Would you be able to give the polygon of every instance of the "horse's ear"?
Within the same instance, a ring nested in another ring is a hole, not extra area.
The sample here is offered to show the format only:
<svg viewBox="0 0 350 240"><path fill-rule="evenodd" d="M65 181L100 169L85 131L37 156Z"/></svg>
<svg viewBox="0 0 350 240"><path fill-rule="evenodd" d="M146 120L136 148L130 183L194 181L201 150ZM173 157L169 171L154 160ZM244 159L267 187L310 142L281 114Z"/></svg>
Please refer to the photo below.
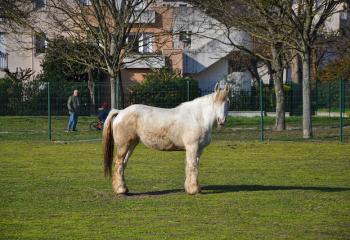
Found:
<svg viewBox="0 0 350 240"><path fill-rule="evenodd" d="M217 92L219 91L219 82L217 82L214 88L214 91Z"/></svg>

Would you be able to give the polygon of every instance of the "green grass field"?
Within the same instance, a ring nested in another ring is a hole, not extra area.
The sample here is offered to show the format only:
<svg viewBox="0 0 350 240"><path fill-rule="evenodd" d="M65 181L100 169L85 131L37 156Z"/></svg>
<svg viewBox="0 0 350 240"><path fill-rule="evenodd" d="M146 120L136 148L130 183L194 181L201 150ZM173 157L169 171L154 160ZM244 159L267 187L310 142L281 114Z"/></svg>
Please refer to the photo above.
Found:
<svg viewBox="0 0 350 240"><path fill-rule="evenodd" d="M191 196L186 195L183 189L184 171L184 152L158 152L139 145L131 159L126 172L126 181L131 193L125 197L116 197L112 192L110 180L103 178L101 144L99 140L86 142L69 142L62 141L50 143L42 139L40 135L18 130L18 126L29 123L31 118L13 117L6 129L12 129L9 134L0 134L0 239L350 239L350 143L341 144L336 141L305 141L301 142L281 141L269 141L262 143L252 140L240 141L227 139L226 131L231 131L229 122L228 127L215 132L213 143L205 150L201 160L199 179L203 189L202 194ZM65 137L70 140L100 138L100 132L83 131ZM32 121L29 126L44 127L45 119L41 122ZM57 121L57 131L65 126L65 117L61 122ZM10 119L0 118L0 126L4 129L3 124ZM82 118L80 123L88 122L92 119Z"/></svg>

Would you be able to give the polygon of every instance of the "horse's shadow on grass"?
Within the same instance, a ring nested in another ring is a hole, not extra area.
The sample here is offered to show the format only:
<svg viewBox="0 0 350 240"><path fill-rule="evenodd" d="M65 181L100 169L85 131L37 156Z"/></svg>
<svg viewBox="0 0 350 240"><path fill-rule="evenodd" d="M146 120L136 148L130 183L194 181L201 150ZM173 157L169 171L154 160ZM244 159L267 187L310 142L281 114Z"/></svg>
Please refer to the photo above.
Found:
<svg viewBox="0 0 350 240"><path fill-rule="evenodd" d="M241 192L241 191L245 192L266 191L275 191L286 190L284 191L293 190L313 191L330 192L335 192L350 191L350 188L342 187L332 187L310 186L281 186L249 185L208 185L206 186L202 186L201 194L215 194L235 192ZM140 196L138 197L147 196L158 196L176 194L180 193L184 193L184 189L170 189L168 190L154 191L134 193L128 193L127 196L135 197Z"/></svg>

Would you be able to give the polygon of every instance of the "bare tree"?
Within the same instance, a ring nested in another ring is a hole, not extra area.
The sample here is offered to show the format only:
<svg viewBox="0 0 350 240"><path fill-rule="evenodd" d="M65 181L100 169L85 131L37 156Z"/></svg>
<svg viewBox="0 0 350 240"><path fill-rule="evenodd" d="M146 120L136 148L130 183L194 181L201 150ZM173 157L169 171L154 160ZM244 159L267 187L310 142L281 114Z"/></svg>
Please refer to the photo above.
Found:
<svg viewBox="0 0 350 240"><path fill-rule="evenodd" d="M159 54L153 54L150 50L147 55L138 53L137 48L140 47L140 38L143 45L144 49L152 47L159 49L159 46L168 42L170 38L171 28L166 29L162 29L162 24L156 23L156 17L163 11L167 11L167 8L160 9L156 15L155 6L156 0L91 0L87 1L79 0L45 0L45 7L36 8L32 0L0 0L3 8L10 9L15 1L18 6L19 11L23 7L29 10L25 15L18 11L8 11L14 16L18 16L21 14L26 17L20 18L13 17L11 22L21 27L21 32L25 28L32 36L33 32L41 34L46 37L46 42L50 42L51 39L55 39L59 36L63 36L73 42L84 42L91 46L93 45L96 53L100 56L98 60L102 59L103 63L98 64L101 69L106 72L110 82L111 102L111 107L116 108L122 108L122 95L121 70L128 65L141 61L155 67L164 61L164 57ZM86 54L77 54L71 58L85 64L89 67L92 63L85 60ZM147 29L156 27L158 31L150 31L154 34L146 34ZM16 26L11 27L7 25L7 28L15 32ZM33 45L26 44L23 48L33 47Z"/></svg>
<svg viewBox="0 0 350 240"><path fill-rule="evenodd" d="M296 50L300 56L302 61L302 75L303 105L303 138L312 138L312 123L311 100L311 72L312 52L318 45L320 38L323 34L327 34L325 26L326 21L339 10L340 6L347 1L339 0L299 0L297 1L283 0L281 1L276 1L275 7L284 12L285 14L285 21L284 29L288 30L283 32L287 33L290 30L289 40L287 43L290 48Z"/></svg>
<svg viewBox="0 0 350 240"><path fill-rule="evenodd" d="M48 61L55 64L64 64L64 69L68 69L70 73L74 72L78 72L80 74L86 74L88 87L90 93L91 107L90 112L93 113L95 112L95 81L93 75L97 70L105 68L105 64L104 60L97 50L95 45L85 41L83 42L74 42L70 39L62 37L58 37L60 38L50 40L46 53L44 63Z"/></svg>
<svg viewBox="0 0 350 240"><path fill-rule="evenodd" d="M284 34L279 34L284 23L283 18L284 12L274 7L274 1L235 0L231 1L225 0L219 0L214 4L209 0L203 1L192 1L195 5L203 9L206 13L219 20L226 28L227 37L229 41L228 43L240 50L250 54L252 58L264 63L268 68L270 73L273 77L276 97L276 109L275 130L281 131L285 129L285 95L283 85L283 71L289 64L290 55L285 43L289 38ZM233 32L238 30L243 31L249 34L250 38L250 44L239 44L235 41Z"/></svg>
<svg viewBox="0 0 350 240"><path fill-rule="evenodd" d="M221 0L214 4L208 0L206 1L195 1L200 6L204 7L208 12L227 25L228 29L234 27L242 30L250 34L253 39L257 39L260 44L269 45L271 50L268 56L255 52L253 48L249 49L239 46L233 42L237 48L259 57L260 59L271 63L272 71L274 77L277 103L276 110L276 129L280 126L284 126L284 117L278 117L284 115L283 107L284 101L284 95L282 85L282 74L281 69L293 59L295 54L299 55L302 62L303 96L303 137L308 138L312 137L311 104L311 72L312 52L323 44L320 40L324 34L329 34L326 30L325 25L326 21L340 9L345 0L300 0L296 1L286 0L271 0L267 1L263 0L257 1L249 0L245 1L237 0L233 1L225 0Z"/></svg>
<svg viewBox="0 0 350 240"><path fill-rule="evenodd" d="M28 81L32 76L34 74L32 70L32 69L27 68L25 69L20 68L15 71L16 72L11 72L7 69L4 69L5 73L6 73L8 78L12 80L11 81L15 83L19 83L28 82Z"/></svg>
<svg viewBox="0 0 350 240"><path fill-rule="evenodd" d="M319 64L316 69L316 76L317 80L334 81L332 82L339 80L337 78L350 79L350 67L349 69L350 63L350 25L345 26L347 27L342 28L338 36L325 46L324 55L331 54L332 58L324 59L322 58L318 59ZM348 23L350 22L350 19L347 19ZM350 12L350 8L348 11Z"/></svg>
<svg viewBox="0 0 350 240"><path fill-rule="evenodd" d="M50 16L49 21L54 27L56 32L62 32L67 38L74 39L74 41L89 41L96 45L96 50L101 56L104 61L105 70L108 74L110 81L111 103L112 108L122 108L121 98L122 87L120 75L121 70L125 64L127 59L134 50L135 43L140 37L144 29L143 25L149 23L154 20L154 15L149 15L148 9L154 1L130 0L91 0L88 5L84 5L81 0L64 0L60 1L50 0L48 4L50 11ZM136 57L130 59L135 62ZM129 37L133 34L133 38Z"/></svg>

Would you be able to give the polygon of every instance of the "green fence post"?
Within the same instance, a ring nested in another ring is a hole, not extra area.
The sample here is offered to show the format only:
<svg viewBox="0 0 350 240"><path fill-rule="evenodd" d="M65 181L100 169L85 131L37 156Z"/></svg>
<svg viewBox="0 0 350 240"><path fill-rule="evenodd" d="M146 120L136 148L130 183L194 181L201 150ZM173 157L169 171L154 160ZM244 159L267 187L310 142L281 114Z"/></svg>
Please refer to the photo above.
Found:
<svg viewBox="0 0 350 240"><path fill-rule="evenodd" d="M317 110L318 112L318 102L319 88L318 80L316 80L315 87L316 96L315 97L315 115Z"/></svg>
<svg viewBox="0 0 350 240"><path fill-rule="evenodd" d="M331 89L330 82L328 82L328 106L329 118L331 115Z"/></svg>
<svg viewBox="0 0 350 240"><path fill-rule="evenodd" d="M50 84L48 81L47 85L47 89L48 101L48 140L51 141L51 99L50 88Z"/></svg>
<svg viewBox="0 0 350 240"><path fill-rule="evenodd" d="M190 93L189 84L189 80L187 80L187 101L190 101Z"/></svg>
<svg viewBox="0 0 350 240"><path fill-rule="evenodd" d="M343 111L344 103L343 105L344 97L343 99L344 91L344 82L342 78L340 78L339 87L339 103L340 119L340 142L343 142Z"/></svg>
<svg viewBox="0 0 350 240"><path fill-rule="evenodd" d="M291 117L294 113L293 110L293 99L294 101L293 94L294 94L293 89L293 82L291 82L290 94L289 92L290 96L289 107L289 113Z"/></svg>
<svg viewBox="0 0 350 240"><path fill-rule="evenodd" d="M260 102L259 100L260 104L260 141L263 142L264 140L264 115L263 108L264 110L263 103L264 103L263 100L263 83L261 79L260 82L259 90L260 94Z"/></svg>

